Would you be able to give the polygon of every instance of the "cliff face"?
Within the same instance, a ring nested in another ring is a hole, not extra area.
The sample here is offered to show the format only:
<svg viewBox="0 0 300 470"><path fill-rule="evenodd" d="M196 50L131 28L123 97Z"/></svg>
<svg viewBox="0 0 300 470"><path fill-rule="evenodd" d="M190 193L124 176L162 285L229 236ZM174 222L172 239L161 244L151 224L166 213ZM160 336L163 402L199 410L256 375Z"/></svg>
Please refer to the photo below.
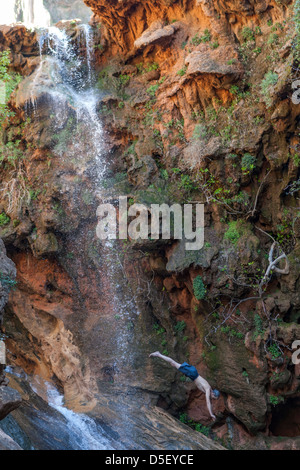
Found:
<svg viewBox="0 0 300 470"><path fill-rule="evenodd" d="M0 336L0 420L2 420L11 412L19 407L22 401L19 393L8 386L8 381L5 375L5 348L3 338ZM10 291L15 284L16 270L14 263L7 257L5 247L1 239L0 241L0 322L2 322L3 309L7 303ZM0 450L21 450L17 444L0 429Z"/></svg>
<svg viewBox="0 0 300 470"><path fill-rule="evenodd" d="M107 130L120 147L115 152L117 162L122 157L129 181L134 186L134 202L151 203L201 201L206 203L206 219L205 250L201 253L186 253L182 244L165 247L158 245L156 253L150 252L147 269L156 273L157 284L168 293L171 303L171 311L177 320L185 322L193 339L189 344L190 361L196 364L224 393L226 410L236 417L252 434L267 428L275 435L285 434L276 417L278 412L285 416L296 406L299 384L298 366L292 366L290 346L299 335L299 171L297 119L300 107L292 102L291 82L297 78L295 35L298 27L295 2L263 2L147 1L106 2L87 0L101 26L101 39L97 59L102 66L99 87L115 81L115 88L106 99L101 111ZM287 258L287 263L281 265L283 272L263 283L270 261L280 255ZM189 415L204 422L198 396L191 393L188 404ZM203 301L196 289L200 277L208 291ZM242 443L244 432L239 426L233 425ZM228 423L219 427L220 434L230 432ZM278 242L276 255L270 258L274 241ZM290 421L290 429L296 429Z"/></svg>
<svg viewBox="0 0 300 470"><path fill-rule="evenodd" d="M132 204L205 202L206 217L205 246L202 251L186 252L180 241L120 244L118 259L111 254L112 264L119 267L111 277L106 254L96 238L95 162L88 157L85 145L92 140L91 130L84 127L80 147L74 146L75 118L73 106L66 105L58 130L54 128L48 104L52 83L48 68L34 69L39 64L35 34L23 31L25 44L14 39L21 28L1 29L3 49L12 49L13 68L25 75L33 74L21 82L9 104L15 115L5 127L5 142L15 142L24 155L19 170L26 175L26 186L14 185L14 191L23 189L21 206L6 196L1 201L3 211L10 219L0 232L18 269L18 285L7 308L5 325L12 362L63 386L68 404L79 410L88 400L95 413L104 396L120 396L122 389L138 394L143 389L141 403L156 404L187 421L185 411L195 423L210 424L203 396L166 366L148 360L147 353L160 349L181 361L188 360L223 394L214 407L218 419L212 429L229 447L286 448L299 446L297 409L299 397L299 366L292 363L292 342L299 337L299 261L300 257L298 124L299 106L292 101L291 81L297 78L295 52L295 2L118 1L85 0L94 12L94 36L99 95L97 110L106 134L98 146L109 158L108 170L97 198L112 201L125 194ZM130 306L130 316L124 321L112 307L112 298L119 308L123 302ZM38 115L25 116L24 105L32 100L37 103ZM1 175L3 185L12 184L12 169L6 164ZM68 30L75 42L80 36L74 23ZM270 261L281 257L270 276ZM134 301L134 308L124 296L125 290ZM121 302L115 302L117 285ZM31 84L39 82L33 94ZM116 411L107 420L117 419Z"/></svg>

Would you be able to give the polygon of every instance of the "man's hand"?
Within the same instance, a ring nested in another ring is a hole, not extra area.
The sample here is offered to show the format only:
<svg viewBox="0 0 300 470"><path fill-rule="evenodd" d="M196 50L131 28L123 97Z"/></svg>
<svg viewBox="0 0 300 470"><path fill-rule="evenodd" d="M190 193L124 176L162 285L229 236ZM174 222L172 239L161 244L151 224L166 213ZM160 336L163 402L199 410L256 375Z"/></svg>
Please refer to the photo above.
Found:
<svg viewBox="0 0 300 470"><path fill-rule="evenodd" d="M153 353L152 353L148 356L151 357L160 357L161 355L162 354L158 351Z"/></svg>

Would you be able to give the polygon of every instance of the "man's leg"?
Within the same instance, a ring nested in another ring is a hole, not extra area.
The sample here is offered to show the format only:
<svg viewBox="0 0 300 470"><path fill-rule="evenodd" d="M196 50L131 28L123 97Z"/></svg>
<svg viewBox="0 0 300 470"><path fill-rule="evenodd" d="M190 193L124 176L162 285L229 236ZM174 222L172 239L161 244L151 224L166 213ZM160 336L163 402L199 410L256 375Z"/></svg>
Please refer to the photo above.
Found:
<svg viewBox="0 0 300 470"><path fill-rule="evenodd" d="M179 369L181 365L175 361L173 359L163 355L159 352L158 351L153 353L148 357L158 357L169 363L169 364L177 369Z"/></svg>

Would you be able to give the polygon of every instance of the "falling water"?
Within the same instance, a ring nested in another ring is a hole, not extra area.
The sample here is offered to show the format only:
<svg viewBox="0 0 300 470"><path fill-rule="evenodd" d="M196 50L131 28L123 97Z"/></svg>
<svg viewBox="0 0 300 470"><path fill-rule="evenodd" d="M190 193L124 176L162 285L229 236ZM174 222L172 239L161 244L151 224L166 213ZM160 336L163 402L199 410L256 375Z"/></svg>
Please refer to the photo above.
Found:
<svg viewBox="0 0 300 470"><path fill-rule="evenodd" d="M37 26L42 27L46 27L50 26L50 15L46 8L44 7L43 0L21 0L21 10L23 14L22 22L28 27L33 27Z"/></svg>
<svg viewBox="0 0 300 470"><path fill-rule="evenodd" d="M104 436L104 430L91 418L83 414L79 414L67 409L64 405L64 398L52 385L47 383L48 404L66 418L67 422L67 428L70 434L72 443L72 450L113 450L111 442L106 438Z"/></svg>
<svg viewBox="0 0 300 470"><path fill-rule="evenodd" d="M99 91L94 88L93 65L94 51L92 29L86 25L81 25L80 30L80 38L84 40L86 53L84 57L78 53L78 43L70 38L65 31L53 26L41 31L39 40L41 63L31 84L31 108L27 112L39 113L39 105L35 97L39 95L38 89L41 85L41 78L47 69L52 81L52 86L47 87L46 93L49 107L48 114L54 116L50 119L55 125L56 131L66 128L66 115L71 111L76 114L77 126L72 136L72 145L68 146L65 141L63 147L55 152L64 159L71 158L75 148L77 155L88 155L93 162L96 170L94 177L95 191L101 190L106 172L106 156L104 150L104 133L97 109L97 104L99 100ZM106 297L111 310L112 317L118 317L118 333L110 339L115 349L115 362L114 366L116 370L130 370L133 359L129 339L134 321L138 313L136 305L126 280L118 247L117 242L110 241L102 244L101 253L102 264L100 269L109 283L109 292L99 292L99 297ZM102 438L95 438L99 432L99 428L95 427L90 419L74 413L63 406L63 397L53 390L49 390L48 403L62 414L80 432L89 436L90 446L106 445ZM126 427L126 410L120 405L119 414L122 418ZM82 138L82 129L84 129L84 138ZM127 433L131 432L128 424ZM90 341L98 341L96 337Z"/></svg>
<svg viewBox="0 0 300 470"><path fill-rule="evenodd" d="M54 120L57 130L64 125L65 106L75 109L78 126L78 133L73 136L73 145L78 147L79 151L89 153L97 163L98 179L102 179L106 166L102 155L103 141L103 129L97 113L97 107L98 97L93 86L93 67L94 53L92 28L88 25L79 25L80 33L77 40L84 43L86 53L84 57L79 55L75 45L65 31L54 26L43 30L40 35L39 43L41 63L31 86L32 100L33 106L36 110L35 95L35 87L40 87L40 78L45 68L50 66L52 83L52 88L48 90L48 98L53 101L49 105L54 113ZM87 148L82 148L82 140L79 134L80 125L85 126Z"/></svg>
<svg viewBox="0 0 300 470"><path fill-rule="evenodd" d="M44 451L46 447L55 447L56 450L114 450L116 444L99 423L85 414L76 413L64 406L64 396L50 383L40 378L28 375L20 368L7 367L6 372L22 385L22 381L26 381L29 392L36 396L37 403L41 400L47 399L48 406L38 407L29 403L27 406L32 408L29 419L32 420L33 427L46 435L37 441L42 446ZM17 418L10 416L0 423L0 427L17 442L22 446L26 445L30 450L34 450L34 446L30 443L31 439L35 442L34 436L30 434L27 436L19 425ZM119 450L121 446L118 442L117 446ZM55 414L50 410L55 410Z"/></svg>
<svg viewBox="0 0 300 470"><path fill-rule="evenodd" d="M17 22L21 22L30 28L37 27L46 27L50 26L50 15L46 8L44 7L43 0L5 0L5 7L1 11L0 24L12 24Z"/></svg>

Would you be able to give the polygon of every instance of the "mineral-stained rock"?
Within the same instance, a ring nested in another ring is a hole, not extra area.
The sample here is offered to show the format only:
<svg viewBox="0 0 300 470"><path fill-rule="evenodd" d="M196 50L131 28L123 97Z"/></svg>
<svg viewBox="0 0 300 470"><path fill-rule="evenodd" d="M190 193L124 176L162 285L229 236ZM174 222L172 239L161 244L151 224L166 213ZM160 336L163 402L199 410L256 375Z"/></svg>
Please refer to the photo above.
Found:
<svg viewBox="0 0 300 470"><path fill-rule="evenodd" d="M49 232L45 234L40 234L32 239L33 238L29 238L29 240L31 244L32 250L36 257L42 256L46 254L52 254L57 252L59 248L57 240L54 234L50 232Z"/></svg>
<svg viewBox="0 0 300 470"><path fill-rule="evenodd" d="M9 451L14 450L12 451L22 450L22 449L11 437L6 434L0 429L0 450L7 450L5 451L11 450Z"/></svg>
<svg viewBox="0 0 300 470"><path fill-rule="evenodd" d="M243 74L243 68L241 64L238 60L237 52L230 46L220 46L213 51L208 45L202 44L197 50L188 55L185 61L186 65L188 65L187 73L187 77L203 74L212 74L227 75L236 80ZM234 63L228 63L228 57L234 59Z"/></svg>
<svg viewBox="0 0 300 470"><path fill-rule="evenodd" d="M164 45L170 41L178 29L180 24L176 23L171 25L165 26L162 21L157 21L152 24L142 35L142 36L135 41L134 46L138 51L148 46L157 44Z"/></svg>
<svg viewBox="0 0 300 470"><path fill-rule="evenodd" d="M95 13L95 22L101 20L101 41L94 50L103 75L115 85L98 107L102 123L109 136L112 166L124 175L130 197L155 195L159 200L167 193L186 202L192 199L221 197L221 203L207 209L207 243L203 251L186 254L181 243L156 244L152 239L135 246L140 262L136 264L125 254L113 260L113 271L105 271L114 253L96 247L94 209L83 185L91 186L91 168L85 164L83 152L72 147L73 134L67 144L63 134L52 131L46 103L53 85L46 63L18 88L16 109L21 114L25 102L38 102L39 122L34 117L22 134L22 145L30 144L25 161L30 180L41 192L39 198L26 207L28 214L16 228L10 223L6 243L19 249L13 256L18 266L19 282L7 310L6 325L11 359L30 372L61 382L68 407L92 409L90 397L97 398L93 416L111 424L111 432L119 433L129 446L128 429L136 430L138 445L159 448L198 446L198 438L152 405L158 403L171 412L187 411L198 421L209 424L204 398L187 383L180 381L176 372L166 364L156 363L148 358L149 352L162 347L179 360L189 358L209 381L220 389L222 396L214 406L221 425L229 435L233 430L244 443L250 441L250 435L267 431L274 414L267 397L277 388L286 396L299 393L299 368L286 363L291 358L274 361L264 349L266 336L254 338L253 321L267 318L255 302L245 302L233 318L226 319L222 309L250 295L267 264L270 238L257 231L259 227L276 236L281 213L290 208L296 209L284 188L298 177L298 167L291 157L290 136L295 136L299 113L288 98L290 91L286 63L278 64L278 85L269 89L272 106L266 109L260 89L273 51L263 46L270 34L269 20L284 25L286 2L240 1L129 0L125 1L86 0ZM266 291L266 308L286 321L299 321L299 248L291 243L300 235L296 223L289 249L290 274L284 277L273 275ZM198 274L202 276L215 312L211 312L209 302L195 300L192 281ZM130 307L123 318L118 312L125 303L122 295L129 291L124 276L131 281L130 300L140 295L138 315ZM297 327L284 325L271 332L280 341L288 343L300 336ZM204 335L223 321L222 314L225 322L217 337L211 333L212 348L205 351ZM65 132L76 112L69 106L60 124ZM15 66L20 70L24 56L14 42ZM242 32L246 25L254 33L255 41L244 41ZM260 435L252 445L257 448L267 448L265 440ZM81 130L81 141L91 141L87 127ZM245 157L254 163L247 173L242 167ZM175 328L177 321L186 328L184 339ZM274 381L274 367L281 367L278 385ZM267 182L263 179L270 166L276 170ZM39 247L32 243L40 234L45 235ZM276 34L284 41L285 32L278 25ZM284 427L273 426L279 433L288 426L290 411ZM205 185L198 170L208 171ZM73 38L75 33L71 22L66 25ZM35 51L31 58L33 66L39 58ZM201 187L192 190L195 176ZM76 151L81 159L71 165ZM57 250L52 233L62 249ZM281 57L287 58L290 44ZM235 226L236 219L248 221ZM247 80L241 80L245 66ZM136 400L140 390L144 400ZM14 123L6 134L14 132Z"/></svg>
<svg viewBox="0 0 300 470"><path fill-rule="evenodd" d="M29 30L23 25L16 25L12 26L0 25L0 51L9 49L11 52L11 65L15 70L23 75L29 75L36 67L39 61L39 50L36 33Z"/></svg>

